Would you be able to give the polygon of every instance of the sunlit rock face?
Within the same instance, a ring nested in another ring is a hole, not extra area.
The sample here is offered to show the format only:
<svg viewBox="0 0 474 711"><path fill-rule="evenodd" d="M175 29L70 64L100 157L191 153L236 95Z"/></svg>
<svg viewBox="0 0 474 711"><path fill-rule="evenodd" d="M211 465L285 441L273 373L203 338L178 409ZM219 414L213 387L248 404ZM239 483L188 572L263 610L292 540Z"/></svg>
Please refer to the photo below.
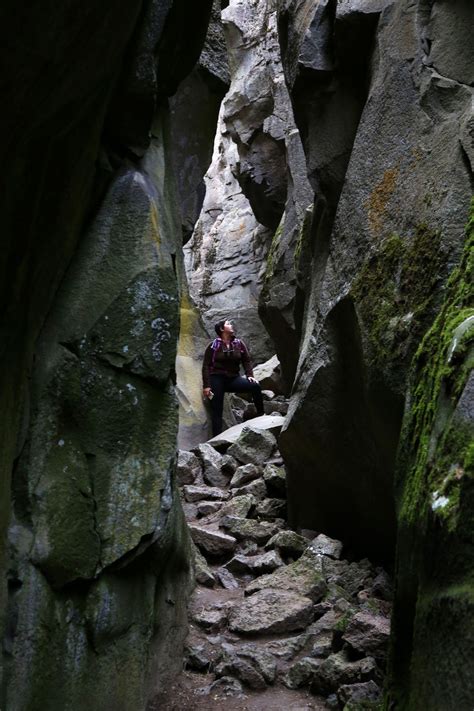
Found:
<svg viewBox="0 0 474 711"><path fill-rule="evenodd" d="M182 641L186 633L186 601L190 586L190 545L174 483L179 407L174 386L182 288L181 223L172 167L167 97L199 58L211 6L188 9L190 26L181 23L185 3L157 0L143 10L138 2L124 8L65 3L52 14L32 10L23 20L19 76L32 93L14 91L16 44L5 48L12 71L12 101L3 117L21 130L9 131L5 153L13 174L9 190L2 194L7 219L2 302L7 318L3 325L7 346L2 352L2 421L9 421L1 456L4 479L12 482L12 503L2 521L8 522L8 597L5 606L3 698L6 708L143 709L181 666Z"/></svg>
<svg viewBox="0 0 474 711"><path fill-rule="evenodd" d="M170 122L173 169L176 175L184 243L191 237L201 210L206 190L204 182L204 176L211 162L217 119L221 102L228 89L230 79L227 52L221 16L221 0L214 0L205 42L198 62L191 72L180 84L176 92L170 99Z"/></svg>
<svg viewBox="0 0 474 711"><path fill-rule="evenodd" d="M236 320L241 335L249 340L255 360L263 362L275 352L274 340L281 360L296 365L297 339L293 312L296 286L293 254L306 209L312 204L312 194L306 176L306 168L299 134L294 121L290 98L285 82L278 41L278 14L275 4L264 1L249 3L232 0L221 14L228 45L231 84L221 106L212 162L205 178L206 193L202 210L191 240L185 247L186 268L192 296L203 315L206 327L211 331L214 322L230 315ZM279 232L279 244L272 247L271 265L266 264L273 232L278 226L285 211L285 219ZM262 289L265 289L267 307L257 315L257 309Z"/></svg>

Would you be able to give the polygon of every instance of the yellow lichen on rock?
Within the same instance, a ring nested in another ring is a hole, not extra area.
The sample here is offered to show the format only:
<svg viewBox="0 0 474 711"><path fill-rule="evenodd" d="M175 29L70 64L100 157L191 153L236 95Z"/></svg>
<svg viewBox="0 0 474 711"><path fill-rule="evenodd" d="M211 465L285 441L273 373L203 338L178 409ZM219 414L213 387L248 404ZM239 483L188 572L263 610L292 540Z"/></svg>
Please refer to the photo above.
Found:
<svg viewBox="0 0 474 711"><path fill-rule="evenodd" d="M178 446L182 448L189 448L202 441L206 440L208 435L208 416L202 394L201 361L208 339L201 322L199 314L185 289L183 289L180 306L180 334L176 362L177 385L176 390L179 406L179 423Z"/></svg>

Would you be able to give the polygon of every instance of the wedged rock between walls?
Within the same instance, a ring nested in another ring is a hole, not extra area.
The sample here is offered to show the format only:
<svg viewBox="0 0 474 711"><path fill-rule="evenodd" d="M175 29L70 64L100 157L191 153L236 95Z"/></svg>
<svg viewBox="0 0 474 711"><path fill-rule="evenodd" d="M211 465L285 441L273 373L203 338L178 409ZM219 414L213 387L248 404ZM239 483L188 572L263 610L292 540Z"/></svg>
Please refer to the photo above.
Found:
<svg viewBox="0 0 474 711"><path fill-rule="evenodd" d="M2 6L2 16L23 37L21 45L1 44L10 68L11 106L2 114L5 164L12 171L9 186L3 193L6 243L2 261L3 334L1 408L9 427L2 430L3 480L12 481L13 506L4 503L2 521L9 522L7 623L4 638L2 705L10 709L142 709L179 666L186 627L186 600L189 589L189 539L175 492L174 476L178 417L174 388L182 273L180 217L171 163L167 97L196 62L204 40L211 2L196 8L183 0L157 1L120 7L69 2L49 13ZM8 487L3 490L4 502L9 499Z"/></svg>

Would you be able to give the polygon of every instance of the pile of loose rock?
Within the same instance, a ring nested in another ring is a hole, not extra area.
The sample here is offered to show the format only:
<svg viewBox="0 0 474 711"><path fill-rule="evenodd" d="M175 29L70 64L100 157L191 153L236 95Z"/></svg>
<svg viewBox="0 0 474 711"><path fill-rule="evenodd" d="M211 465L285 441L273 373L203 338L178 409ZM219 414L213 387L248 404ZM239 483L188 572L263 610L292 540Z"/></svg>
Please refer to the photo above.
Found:
<svg viewBox="0 0 474 711"><path fill-rule="evenodd" d="M234 419L236 423L241 423L253 418L256 416L256 409L254 404L250 400L250 396L231 394L229 398L230 405ZM289 408L289 400L282 395L276 395L273 391L267 390L262 390L264 413L267 415L286 415Z"/></svg>
<svg viewBox="0 0 474 711"><path fill-rule="evenodd" d="M342 543L315 532L290 530L286 522L285 473L274 433L246 424L233 445L221 440L214 447L209 443L201 444L192 452L180 451L177 473L185 511L195 548L195 575L197 585L190 604L190 631L187 642L186 667L188 674L204 674L200 693L214 699L245 694L247 690L264 690L271 685L294 690L304 688L325 700L322 708L353 710L379 707L389 633L391 587L387 574L366 560L350 562L341 558Z"/></svg>

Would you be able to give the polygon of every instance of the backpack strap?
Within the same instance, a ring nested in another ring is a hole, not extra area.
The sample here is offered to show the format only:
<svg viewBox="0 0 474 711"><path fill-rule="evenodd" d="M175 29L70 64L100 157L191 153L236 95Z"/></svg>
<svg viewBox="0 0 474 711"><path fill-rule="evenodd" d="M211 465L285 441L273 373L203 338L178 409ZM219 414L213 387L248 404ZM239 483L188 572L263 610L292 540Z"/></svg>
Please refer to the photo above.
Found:
<svg viewBox="0 0 474 711"><path fill-rule="evenodd" d="M211 365L212 369L214 366L217 350L221 347L222 343L222 339L218 338L215 338L213 342L211 344L212 354Z"/></svg>

